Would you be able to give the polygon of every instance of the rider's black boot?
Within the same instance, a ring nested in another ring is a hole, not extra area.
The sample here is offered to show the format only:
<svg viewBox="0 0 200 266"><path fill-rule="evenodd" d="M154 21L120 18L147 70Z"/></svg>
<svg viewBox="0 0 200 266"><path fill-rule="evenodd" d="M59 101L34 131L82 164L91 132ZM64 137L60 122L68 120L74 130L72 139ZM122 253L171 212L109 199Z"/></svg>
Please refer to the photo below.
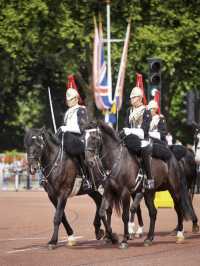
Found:
<svg viewBox="0 0 200 266"><path fill-rule="evenodd" d="M152 147L153 146L149 145L145 147L142 147L141 154L142 162L142 166L144 170L147 177L147 179L145 181L145 188L149 190L154 188L155 187L154 180L151 173L151 159Z"/></svg>

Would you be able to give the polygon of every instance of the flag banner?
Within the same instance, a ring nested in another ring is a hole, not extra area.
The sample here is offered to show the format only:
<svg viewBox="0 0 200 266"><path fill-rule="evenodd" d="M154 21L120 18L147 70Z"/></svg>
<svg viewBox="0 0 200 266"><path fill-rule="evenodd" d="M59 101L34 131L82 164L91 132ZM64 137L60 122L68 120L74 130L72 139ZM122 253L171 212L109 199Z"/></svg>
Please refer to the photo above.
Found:
<svg viewBox="0 0 200 266"><path fill-rule="evenodd" d="M117 82L115 92L114 98L114 102L116 105L116 111L118 111L121 109L123 97L123 93L125 74L126 66L128 50L128 47L130 35L131 23L129 22L127 26L126 36L125 39L122 56L121 59L120 65Z"/></svg>
<svg viewBox="0 0 200 266"><path fill-rule="evenodd" d="M144 105L147 105L147 101L144 89L143 78L142 74L138 73L136 73L136 86L140 88L141 88L143 95L143 101Z"/></svg>
<svg viewBox="0 0 200 266"><path fill-rule="evenodd" d="M103 32L101 23L99 24L99 28L98 30L96 20L94 20L95 28L94 44L93 57L93 86L95 102L98 109L101 110L110 109L112 105L112 91L111 84L109 84L108 80L107 67L106 62L104 56Z"/></svg>
<svg viewBox="0 0 200 266"><path fill-rule="evenodd" d="M94 25L95 29L94 36L93 53L93 87L95 103L97 107L99 110L103 110L104 108L101 96L100 95L96 89L96 86L98 78L98 74L99 58L99 34L95 17L94 18Z"/></svg>

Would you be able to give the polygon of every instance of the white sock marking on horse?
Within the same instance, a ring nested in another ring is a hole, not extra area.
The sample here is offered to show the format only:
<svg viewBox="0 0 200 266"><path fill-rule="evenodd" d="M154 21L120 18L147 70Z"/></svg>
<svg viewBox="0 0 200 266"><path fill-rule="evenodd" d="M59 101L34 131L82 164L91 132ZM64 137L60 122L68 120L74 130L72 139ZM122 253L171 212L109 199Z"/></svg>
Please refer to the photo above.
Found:
<svg viewBox="0 0 200 266"><path fill-rule="evenodd" d="M177 231L177 238L184 238L184 231Z"/></svg>
<svg viewBox="0 0 200 266"><path fill-rule="evenodd" d="M142 227L138 226L138 228L136 232L136 234L143 234L143 225Z"/></svg>
<svg viewBox="0 0 200 266"><path fill-rule="evenodd" d="M129 234L135 234L136 230L136 227L134 221L133 223L129 222L128 225L128 230Z"/></svg>

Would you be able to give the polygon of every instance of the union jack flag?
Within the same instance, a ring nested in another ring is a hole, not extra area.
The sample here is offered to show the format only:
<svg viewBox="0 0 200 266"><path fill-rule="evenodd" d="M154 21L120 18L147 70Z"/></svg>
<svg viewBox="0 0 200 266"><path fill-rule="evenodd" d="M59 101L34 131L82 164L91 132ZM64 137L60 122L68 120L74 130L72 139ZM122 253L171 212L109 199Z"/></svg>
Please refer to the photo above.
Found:
<svg viewBox="0 0 200 266"><path fill-rule="evenodd" d="M93 81L94 91L95 101L98 108L98 109L103 110L110 109L112 105L112 90L111 86L108 81L107 68L107 67L104 56L103 36L101 23L98 30L96 22L95 20L95 31L94 44L93 65Z"/></svg>
<svg viewBox="0 0 200 266"><path fill-rule="evenodd" d="M130 34L130 22L128 23L125 41L121 60L115 92L113 100L112 93L112 88L108 78L107 67L104 56L103 35L102 26L100 22L98 29L96 21L94 18L95 30L94 39L93 62L93 85L95 102L98 109L102 111L106 111L105 114L105 121L113 124L116 123L118 111L121 109L123 96L123 91L126 65L128 49L128 45Z"/></svg>

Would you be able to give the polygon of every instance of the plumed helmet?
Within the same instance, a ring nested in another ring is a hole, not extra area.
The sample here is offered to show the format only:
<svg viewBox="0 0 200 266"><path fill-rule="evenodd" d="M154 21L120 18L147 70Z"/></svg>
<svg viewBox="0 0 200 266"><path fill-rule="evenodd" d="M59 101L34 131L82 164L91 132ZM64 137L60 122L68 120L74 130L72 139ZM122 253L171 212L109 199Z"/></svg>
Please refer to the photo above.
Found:
<svg viewBox="0 0 200 266"><path fill-rule="evenodd" d="M139 96L143 97L143 93L141 89L138 87L134 87L131 92L130 97L131 98Z"/></svg>
<svg viewBox="0 0 200 266"><path fill-rule="evenodd" d="M67 89L66 94L66 100L68 100L68 101L74 98L79 96L78 92L76 92L78 91L72 88L68 88L70 89Z"/></svg>
<svg viewBox="0 0 200 266"><path fill-rule="evenodd" d="M151 100L148 105L148 108L149 110L155 108L153 109L158 109L158 104L155 100Z"/></svg>

